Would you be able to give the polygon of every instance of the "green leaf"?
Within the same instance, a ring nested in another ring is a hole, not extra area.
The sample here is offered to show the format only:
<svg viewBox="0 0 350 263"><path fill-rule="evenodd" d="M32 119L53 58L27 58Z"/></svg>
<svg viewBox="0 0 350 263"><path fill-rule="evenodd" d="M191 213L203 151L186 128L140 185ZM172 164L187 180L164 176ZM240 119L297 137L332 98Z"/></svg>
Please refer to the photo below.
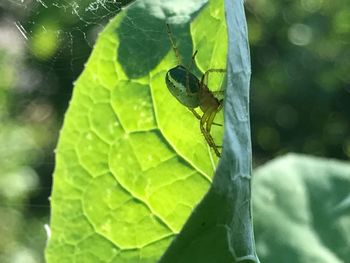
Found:
<svg viewBox="0 0 350 263"><path fill-rule="evenodd" d="M350 257L350 197L349 193L350 185L350 163L292 154L272 161L257 170L253 182L254 219L258 254L263 262L307 263L311 262L328 263L347 262Z"/></svg>
<svg viewBox="0 0 350 263"><path fill-rule="evenodd" d="M249 113L249 97L250 75L251 71L247 29L243 1L237 0L226 0L225 9L229 44L227 53L226 88L224 106L224 115L225 121L222 156L218 165L212 185L207 194L193 212L180 233L162 257L160 263L196 262L207 263L217 262L224 263L245 262L243 263L259 262L255 249L251 211L251 190L250 183L252 162ZM221 27L216 27L218 33Z"/></svg>
<svg viewBox="0 0 350 263"><path fill-rule="evenodd" d="M56 152L56 163L52 196L51 229L52 233L46 252L47 262L156 262L174 237L178 233L195 206L209 187L217 159L211 152L200 132L198 120L168 92L164 80L166 71L177 64L166 32L165 21L157 17L156 6L144 5L139 1L128 7L110 22L99 38L84 71L75 84L73 96L61 132ZM201 26L212 15L219 24L223 24L222 0L214 2L204 7L192 25L172 25L174 38L179 41L179 46L184 63L188 62L193 51L191 40L205 47ZM205 52L199 50L198 67L221 66L211 55L218 54L218 61L225 66L225 57L216 48L221 39L208 42ZM223 130L219 127L213 127L215 141L220 141ZM208 33L214 36L218 33L213 27ZM176 0L170 6L176 11ZM198 31L192 31L195 24Z"/></svg>

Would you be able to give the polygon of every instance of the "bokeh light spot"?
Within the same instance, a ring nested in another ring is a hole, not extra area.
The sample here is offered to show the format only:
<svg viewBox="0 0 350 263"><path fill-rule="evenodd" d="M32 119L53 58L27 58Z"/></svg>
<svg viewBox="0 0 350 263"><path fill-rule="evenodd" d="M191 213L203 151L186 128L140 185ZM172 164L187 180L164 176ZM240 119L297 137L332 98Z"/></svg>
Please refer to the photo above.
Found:
<svg viewBox="0 0 350 263"><path fill-rule="evenodd" d="M294 24L289 28L288 33L288 35L289 41L295 45L302 46L308 45L311 42L313 34L312 31L311 27L308 26L303 24Z"/></svg>
<svg viewBox="0 0 350 263"><path fill-rule="evenodd" d="M315 12L319 10L322 6L323 2L323 0L301 0L301 4L304 10L308 11L309 12Z"/></svg>
<svg viewBox="0 0 350 263"><path fill-rule="evenodd" d="M36 57L41 60L46 60L51 58L56 52L58 48L59 43L58 41L59 37L58 36L59 32L58 27L55 23L51 22L45 23L39 27L37 27L33 34L33 38L32 38L30 43L31 51L35 57Z"/></svg>

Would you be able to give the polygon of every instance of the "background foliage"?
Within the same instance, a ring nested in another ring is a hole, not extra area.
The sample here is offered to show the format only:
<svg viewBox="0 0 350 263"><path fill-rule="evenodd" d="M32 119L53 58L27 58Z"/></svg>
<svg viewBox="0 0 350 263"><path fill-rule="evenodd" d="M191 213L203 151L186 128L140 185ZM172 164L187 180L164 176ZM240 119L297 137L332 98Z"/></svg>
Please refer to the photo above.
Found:
<svg viewBox="0 0 350 263"><path fill-rule="evenodd" d="M97 33L108 19L114 16L118 9L112 6L95 10L87 8L92 1L80 1L77 9L70 5L52 5L55 1L46 1L48 8L36 2L1 1L0 6L0 93L0 217L4 223L0 225L0 262L39 262L43 260L42 250L45 244L45 235L43 224L48 222L48 204L53 166L53 150L57 141L58 131L71 94L72 83L80 73L92 47ZM328 2L324 0L277 1L249 0L246 5L250 37L253 73L251 106L254 159L257 165L284 153L295 152L346 160L350 157L349 115L350 111L349 95L350 89L350 80L348 72L350 60L350 7L346 1ZM26 39L18 32L21 25L27 31Z"/></svg>

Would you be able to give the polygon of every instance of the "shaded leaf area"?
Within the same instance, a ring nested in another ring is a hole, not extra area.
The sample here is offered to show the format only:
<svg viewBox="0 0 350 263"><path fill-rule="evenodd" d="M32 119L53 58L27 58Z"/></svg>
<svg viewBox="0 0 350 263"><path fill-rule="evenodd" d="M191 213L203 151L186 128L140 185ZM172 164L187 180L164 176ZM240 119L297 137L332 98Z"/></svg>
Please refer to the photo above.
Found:
<svg viewBox="0 0 350 263"><path fill-rule="evenodd" d="M113 20L101 35L87 64L83 73L75 84L73 96L66 116L56 152L56 164L52 197L52 215L51 222L52 234L46 253L47 262L156 262L172 239L179 231L195 205L208 189L217 159L211 153L200 132L199 123L190 112L173 98L166 88L164 80L166 71L176 65L176 58L170 47L165 28L165 21L155 18L147 17L147 10L132 4ZM182 57L192 53L191 36L188 24L181 26L174 26L174 39L181 35L180 50ZM215 128L215 139L220 139L220 128ZM194 23L199 23L200 15ZM210 55L202 58L208 60Z"/></svg>
<svg viewBox="0 0 350 263"><path fill-rule="evenodd" d="M258 254L262 262L271 262L298 263L315 262L326 263L347 262L350 255L350 197L349 193L350 185L350 164L342 162L310 157L291 154L277 159L265 165L257 170L253 182L254 219Z"/></svg>

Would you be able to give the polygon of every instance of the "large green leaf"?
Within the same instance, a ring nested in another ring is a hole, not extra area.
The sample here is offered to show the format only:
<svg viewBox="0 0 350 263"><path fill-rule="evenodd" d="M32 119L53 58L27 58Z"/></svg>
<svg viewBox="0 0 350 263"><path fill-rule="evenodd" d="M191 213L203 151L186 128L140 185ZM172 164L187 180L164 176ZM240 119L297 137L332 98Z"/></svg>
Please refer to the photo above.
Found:
<svg viewBox="0 0 350 263"><path fill-rule="evenodd" d="M349 262L350 254L350 164L332 160L296 155L289 155L279 158L257 169L253 182L254 219L258 253L262 262L305 263L315 262L322 263L332 263Z"/></svg>
<svg viewBox="0 0 350 263"><path fill-rule="evenodd" d="M166 33L165 21L157 17L157 6L144 4L139 1L127 8L112 20L100 36L84 71L75 84L74 93L66 116L56 152L56 164L52 197L51 229L52 235L47 246L46 257L48 262L155 262L159 258L209 187L217 159L211 152L199 130L199 124L192 114L168 92L164 80L166 71L177 64ZM193 51L192 42L199 51L197 61L198 69L203 71L209 67L224 68L226 47L222 1L213 1L200 11L193 23L179 26L172 26L174 37L178 41L184 64L188 62ZM213 127L214 139L220 141L222 131L219 127ZM176 1L170 1L176 11Z"/></svg>
<svg viewBox="0 0 350 263"><path fill-rule="evenodd" d="M251 186L250 188L252 157L250 133L249 108L250 75L251 71L247 29L243 1L237 0L226 0L225 5L228 39L228 44L224 108L224 115L225 121L222 154L211 187L206 195L190 216L180 233L158 263L190 263L194 262L209 263L232 263L236 262L247 263L260 263L255 251L251 207Z"/></svg>

